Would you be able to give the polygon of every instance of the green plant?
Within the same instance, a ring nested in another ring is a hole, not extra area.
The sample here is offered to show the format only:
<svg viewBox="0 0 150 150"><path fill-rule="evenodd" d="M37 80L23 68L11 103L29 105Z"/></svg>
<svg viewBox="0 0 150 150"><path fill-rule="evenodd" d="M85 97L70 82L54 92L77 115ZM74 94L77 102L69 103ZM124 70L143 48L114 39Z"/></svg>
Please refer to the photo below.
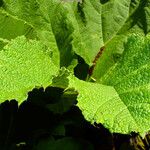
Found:
<svg viewBox="0 0 150 150"><path fill-rule="evenodd" d="M127 134L133 131L139 132L142 137L150 130L150 98L149 83L150 71L149 67L150 49L150 0L143 1L139 0L134 1L128 0L116 1L92 0L88 0L68 2L57 0L39 0L35 1L29 0L2 0L0 12L1 25L0 32L0 102L7 100L16 99L20 106L26 100L36 105L47 109L58 118L76 105L81 111L85 119L94 125L94 123L101 123L112 132ZM80 142L70 138L66 137L57 141L53 140L53 134L61 136L65 136L64 126L68 121L61 121L53 125L49 139L34 149L48 149L48 146L40 148L40 146L48 145L54 149L60 149L65 141L71 145L66 145L65 149L73 149L75 144L78 149L83 149L83 145L89 144L89 149L93 149L91 144L84 141ZM38 91L41 87L44 94L39 95L37 91L34 96L29 94L35 87ZM81 147L80 143L84 143Z"/></svg>

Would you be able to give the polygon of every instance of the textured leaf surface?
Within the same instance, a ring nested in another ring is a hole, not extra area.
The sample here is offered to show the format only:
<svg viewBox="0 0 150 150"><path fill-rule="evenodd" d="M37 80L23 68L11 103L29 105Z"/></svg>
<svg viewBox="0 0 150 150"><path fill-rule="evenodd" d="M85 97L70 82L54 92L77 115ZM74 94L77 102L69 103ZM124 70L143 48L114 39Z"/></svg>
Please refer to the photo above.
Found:
<svg viewBox="0 0 150 150"><path fill-rule="evenodd" d="M111 87L95 83L89 83L75 79L72 80L70 85L76 89L79 93L78 100L78 104L77 104L82 111L86 119L92 122L102 123L113 132L128 133L132 131L140 132L142 134L150 129L150 91L149 87L150 79L150 70L149 66L150 60L149 61L150 55L150 38L148 37L146 38L138 36L133 36L128 39L128 41L125 46L125 50L122 57L115 66L111 68L109 72L102 78L101 83L113 86Z"/></svg>
<svg viewBox="0 0 150 150"><path fill-rule="evenodd" d="M126 51L124 53L122 58L116 65L116 66L111 69L110 70L102 79L102 83L105 84L114 86L120 97L130 112L136 122L142 127L148 130L149 130L150 126L150 93L149 89L150 79L150 70L149 66L150 60L150 37L144 38L140 36L133 36L129 38L128 42L125 47Z"/></svg>
<svg viewBox="0 0 150 150"><path fill-rule="evenodd" d="M106 86L101 84L93 83L89 83L75 79L74 78L71 82L70 87L74 87L79 93L78 97L78 101L77 105L81 110L85 118L86 119L92 123L96 122L97 123L101 123L106 127L110 129L110 131L115 132L124 133L128 133L132 131L142 131L142 134L145 130L141 130L134 120L130 113L128 109L120 98L118 94L114 88L110 86Z"/></svg>
<svg viewBox="0 0 150 150"><path fill-rule="evenodd" d="M57 69L51 61L50 50L45 47L41 42L33 41L29 41L24 37L19 37L14 40L13 40L3 48L4 49L0 51L0 99L2 103L5 100L16 99L20 102L19 103L23 101L27 97L27 93L35 87L41 87L41 86L45 87L49 85L51 83L52 75L56 73Z"/></svg>

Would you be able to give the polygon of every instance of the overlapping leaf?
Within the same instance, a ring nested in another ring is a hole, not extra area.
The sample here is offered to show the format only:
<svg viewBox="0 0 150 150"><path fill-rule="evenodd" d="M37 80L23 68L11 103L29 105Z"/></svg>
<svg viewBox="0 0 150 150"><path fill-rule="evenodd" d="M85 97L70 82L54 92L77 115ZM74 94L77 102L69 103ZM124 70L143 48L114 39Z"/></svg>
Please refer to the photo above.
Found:
<svg viewBox="0 0 150 150"><path fill-rule="evenodd" d="M101 80L101 84L95 83L89 83L75 79L71 80L70 86L78 90L79 94L78 99L78 104L77 104L82 111L86 119L92 122L102 123L113 132L128 133L132 131L140 132L142 134L150 129L150 87L149 89L150 81L150 66L149 68L150 60L150 37L145 38L140 36L131 36L128 40L127 44L125 46L125 50L122 57L115 66L111 68L109 72ZM111 87L103 85L102 84L106 84L107 85L111 85Z"/></svg>
<svg viewBox="0 0 150 150"><path fill-rule="evenodd" d="M71 35L74 30L72 26L68 21L66 16L68 12L63 6L61 0L54 0L48 1L50 0L45 0L31 1L33 0L25 1L20 0L14 1L9 1L5 0L5 5L4 9L11 14L16 16L21 19L24 20L33 26L36 31L38 39L40 39L45 45L50 46L53 50L53 56L52 58L56 65L63 67L61 66L69 67L67 66L72 65L72 62L74 58L74 52L72 51L72 47L71 43L72 41L72 37ZM67 55L68 57L65 56Z"/></svg>
<svg viewBox="0 0 150 150"><path fill-rule="evenodd" d="M19 37L14 40L13 40L3 48L4 49L0 51L0 102L2 102L6 100L15 99L20 103L24 100L25 100L29 91L36 87L41 87L41 86L45 87L49 85L51 83L52 75L54 75L57 71L57 69L53 63L52 63L50 54L50 50L45 47L41 42L33 41L29 41L24 37Z"/></svg>
<svg viewBox="0 0 150 150"><path fill-rule="evenodd" d="M128 34L124 34L127 32L142 32L146 34L149 32L150 17L149 0L143 1L138 0L134 1L129 0L115 1L102 1L96 0L72 1L50 0L41 1L43 0L33 1L31 0L27 1L23 1L19 0L15 1L11 0L12 1L5 0L4 9L14 15L16 15L20 18L23 19L33 25L36 29L38 33L38 38L42 40L45 44L49 45L53 45L53 49L56 56L58 60L58 55L57 45L59 50L60 56L60 65L68 67L74 58L74 53L76 53L85 59L85 60L90 66L94 58L102 46L107 44L109 47L109 43L113 43L114 39L122 39L122 42L116 43L119 48L111 50L111 54L109 49L108 54L97 66L96 73L93 75L97 78L105 73L109 67L106 67L104 71L102 65L110 66L114 64L114 60L112 57L115 52L120 53L120 49ZM111 57L112 61L108 61ZM68 55L67 58L64 56Z"/></svg>

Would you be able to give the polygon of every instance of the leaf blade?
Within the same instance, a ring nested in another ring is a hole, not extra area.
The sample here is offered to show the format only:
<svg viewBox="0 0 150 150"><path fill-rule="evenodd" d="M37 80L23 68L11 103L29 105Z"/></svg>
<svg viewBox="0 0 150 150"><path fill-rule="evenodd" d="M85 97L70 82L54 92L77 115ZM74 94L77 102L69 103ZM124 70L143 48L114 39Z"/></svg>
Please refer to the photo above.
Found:
<svg viewBox="0 0 150 150"><path fill-rule="evenodd" d="M24 37L18 37L6 45L0 52L1 59L0 62L0 91L1 95L0 98L2 103L4 100L17 99L19 103L26 99L27 95L27 91L28 92L34 88L43 86L44 87L48 86L51 82L52 76L56 71L57 73L57 68L52 62L49 54L49 50L40 42L35 41L33 40L29 41Z"/></svg>

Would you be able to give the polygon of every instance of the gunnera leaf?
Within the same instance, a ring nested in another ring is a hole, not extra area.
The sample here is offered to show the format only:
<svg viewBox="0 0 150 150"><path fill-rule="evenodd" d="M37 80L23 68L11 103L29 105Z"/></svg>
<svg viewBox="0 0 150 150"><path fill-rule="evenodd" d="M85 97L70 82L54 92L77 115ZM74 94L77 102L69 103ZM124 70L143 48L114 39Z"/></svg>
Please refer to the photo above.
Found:
<svg viewBox="0 0 150 150"><path fill-rule="evenodd" d="M103 33L105 41L104 46L105 44L105 50L104 52L98 60L93 72L93 77L98 80L108 71L110 67L114 65L116 62L116 57L120 56L124 50L124 46L123 46L127 39L130 34L135 33L140 33L144 35L148 34L150 31L150 1L148 0L143 1L139 0L121 1L117 0L119 1L109 1L109 2L102 5L102 12L103 10L102 17Z"/></svg>
<svg viewBox="0 0 150 150"><path fill-rule="evenodd" d="M52 75L56 75L57 69L51 60L51 51L45 46L40 42L33 40L28 40L23 36L19 37L15 39L10 41L0 52L0 102L2 102L6 100L15 99L20 103L24 100L25 100L29 91L36 87L46 87L51 84L52 79Z"/></svg>
<svg viewBox="0 0 150 150"><path fill-rule="evenodd" d="M132 131L138 132L142 135L147 132L150 128L150 67L150 37L144 37L137 35L132 35L128 40L124 47L125 49L123 54L121 58L108 72L101 80L101 84L95 83L90 83L73 78L70 78L70 86L75 88L79 93L77 106L81 109L83 114L85 118L92 123L96 122L97 123L102 123L105 127L109 128L111 132L128 133Z"/></svg>
<svg viewBox="0 0 150 150"><path fill-rule="evenodd" d="M140 32L146 35L150 30L150 15L150 11L149 0L142 1L138 0L134 1L130 0L103 1L97 0L70 1L54 0L39 0L35 1L31 0L25 1L27 0L4 0L3 10L4 9L11 14L16 16L24 20L30 24L34 27L37 33L38 38L42 41L48 46L50 45L53 46L54 56L54 61L61 66L69 67L74 59L74 53L78 54L84 59L87 64L91 66L95 57L99 51L102 46L106 46L106 50L107 55L101 56L101 60L97 62L93 76L97 79L105 74L110 67L115 64L116 60L116 55L122 53L123 49L123 44L126 40L129 34L133 32ZM102 66L106 66L105 68Z"/></svg>

